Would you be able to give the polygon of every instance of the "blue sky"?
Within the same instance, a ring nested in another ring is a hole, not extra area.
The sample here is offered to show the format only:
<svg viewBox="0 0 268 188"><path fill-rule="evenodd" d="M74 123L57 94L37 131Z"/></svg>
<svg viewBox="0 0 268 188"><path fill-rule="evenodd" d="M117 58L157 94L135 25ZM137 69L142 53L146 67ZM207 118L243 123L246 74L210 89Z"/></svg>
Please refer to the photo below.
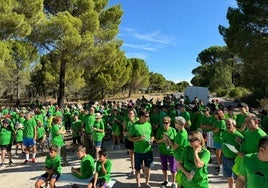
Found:
<svg viewBox="0 0 268 188"><path fill-rule="evenodd" d="M128 58L134 57L144 59L148 67L150 72L160 73L168 80L174 81L176 83L183 81L190 81L193 77L192 70L200 65L196 61L198 54L203 50L212 46L225 46L224 38L219 34L218 29L219 25L229 26L226 16L227 10L229 6L236 7L236 0L109 0L110 5L121 4L124 13L120 27L120 31L117 37L124 41L122 48L125 51Z"/></svg>

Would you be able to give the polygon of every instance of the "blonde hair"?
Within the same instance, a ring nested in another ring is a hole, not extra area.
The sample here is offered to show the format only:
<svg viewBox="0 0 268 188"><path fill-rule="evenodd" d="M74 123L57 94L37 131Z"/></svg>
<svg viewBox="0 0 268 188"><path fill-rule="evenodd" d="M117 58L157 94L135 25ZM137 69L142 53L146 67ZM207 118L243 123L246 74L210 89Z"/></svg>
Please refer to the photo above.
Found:
<svg viewBox="0 0 268 188"><path fill-rule="evenodd" d="M171 122L171 118L167 116L165 118L164 116L162 120L165 121Z"/></svg>
<svg viewBox="0 0 268 188"><path fill-rule="evenodd" d="M192 136L199 139L200 143L200 144L202 147L206 147L205 144L205 142L202 134L198 131L193 131L189 133L189 137L191 135Z"/></svg>

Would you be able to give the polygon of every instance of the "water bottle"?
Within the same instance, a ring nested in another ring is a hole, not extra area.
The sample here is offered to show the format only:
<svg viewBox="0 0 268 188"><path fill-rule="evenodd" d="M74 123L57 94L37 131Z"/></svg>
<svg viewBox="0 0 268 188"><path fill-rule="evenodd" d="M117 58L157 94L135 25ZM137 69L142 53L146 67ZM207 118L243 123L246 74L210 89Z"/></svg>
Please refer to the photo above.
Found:
<svg viewBox="0 0 268 188"><path fill-rule="evenodd" d="M191 170L190 173L192 176L191 178L187 178L188 181L191 181L195 174L195 170Z"/></svg>

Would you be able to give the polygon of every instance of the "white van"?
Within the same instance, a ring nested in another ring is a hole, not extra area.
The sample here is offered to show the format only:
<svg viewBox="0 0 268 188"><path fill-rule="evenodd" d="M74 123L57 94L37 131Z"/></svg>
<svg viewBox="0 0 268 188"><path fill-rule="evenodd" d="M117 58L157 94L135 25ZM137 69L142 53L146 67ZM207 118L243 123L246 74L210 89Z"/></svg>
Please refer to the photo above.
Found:
<svg viewBox="0 0 268 188"><path fill-rule="evenodd" d="M203 101L205 105L209 102L209 91L207 87L200 87L194 86L190 86L186 88L184 92L184 96L188 96L191 102L192 101L193 101L196 96L198 99Z"/></svg>

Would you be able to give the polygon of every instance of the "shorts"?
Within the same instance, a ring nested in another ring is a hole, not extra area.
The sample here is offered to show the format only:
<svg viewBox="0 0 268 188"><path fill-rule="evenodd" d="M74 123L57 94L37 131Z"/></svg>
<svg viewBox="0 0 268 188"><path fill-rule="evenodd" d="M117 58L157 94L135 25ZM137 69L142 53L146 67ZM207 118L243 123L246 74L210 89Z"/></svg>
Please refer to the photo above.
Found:
<svg viewBox="0 0 268 188"><path fill-rule="evenodd" d="M95 148L100 148L102 144L102 141L94 141L94 144Z"/></svg>
<svg viewBox="0 0 268 188"><path fill-rule="evenodd" d="M143 163L144 162L145 167L150 168L154 167L153 166L153 153L154 152L150 151L146 153L140 153L134 152L134 156L135 170L141 170Z"/></svg>
<svg viewBox="0 0 268 188"><path fill-rule="evenodd" d="M106 187L106 180L103 178L99 178L101 179L97 179L96 187L97 186L102 186ZM89 182L93 184L94 182L94 178Z"/></svg>
<svg viewBox="0 0 268 188"><path fill-rule="evenodd" d="M32 138L23 138L23 144L25 147L29 147L35 145L36 143L36 141Z"/></svg>
<svg viewBox="0 0 268 188"><path fill-rule="evenodd" d="M223 172L223 176L226 177L233 177L235 179L238 177L233 173L232 168L234 166L235 162L235 158L226 158L223 154L222 156Z"/></svg>
<svg viewBox="0 0 268 188"><path fill-rule="evenodd" d="M44 173L43 175L38 178L39 179L46 181L48 176L48 173ZM54 174L53 174L49 180L52 179L56 179L57 181L60 176L60 174L56 173Z"/></svg>
<svg viewBox="0 0 268 188"><path fill-rule="evenodd" d="M177 172L176 161L174 156L169 156L160 154L160 158L161 166L163 171L167 171L168 169L168 164L169 162L169 166L171 173L175 173Z"/></svg>
<svg viewBox="0 0 268 188"><path fill-rule="evenodd" d="M222 145L223 144L219 143L214 142L214 148L219 149L223 148L222 147Z"/></svg>
<svg viewBox="0 0 268 188"><path fill-rule="evenodd" d="M7 144L9 145L0 145L1 151L3 150L7 150L5 151L10 152L12 147L12 144Z"/></svg>
<svg viewBox="0 0 268 188"><path fill-rule="evenodd" d="M134 143L126 138L125 141L125 148L130 150L134 150Z"/></svg>

